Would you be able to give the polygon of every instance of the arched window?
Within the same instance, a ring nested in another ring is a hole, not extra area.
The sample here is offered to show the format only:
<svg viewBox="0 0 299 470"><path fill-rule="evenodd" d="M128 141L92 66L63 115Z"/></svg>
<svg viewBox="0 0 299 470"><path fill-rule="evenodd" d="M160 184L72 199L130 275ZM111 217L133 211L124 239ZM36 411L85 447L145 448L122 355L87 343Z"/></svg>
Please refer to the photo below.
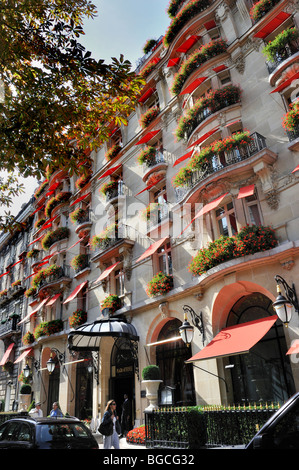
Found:
<svg viewBox="0 0 299 470"><path fill-rule="evenodd" d="M175 388L175 404L179 406L182 405L195 405L195 397L193 373L193 368L192 364L185 364L185 361L191 357L192 355L191 347L187 347L183 341L180 340L167 343L157 346L156 353L156 363L160 367L163 385ZM178 329L182 322L177 319L173 319L165 324L160 332L157 340L161 341L169 338L178 336Z"/></svg>
<svg viewBox="0 0 299 470"><path fill-rule="evenodd" d="M246 354L230 357L231 371L233 384L234 402L242 404L265 402L277 402L282 403L287 399L295 392L293 378L289 360L289 356L286 356L287 348L284 332L284 328L279 318L266 335ZM272 301L261 293L255 293L239 299L230 311L227 322L227 326L243 323L273 315L275 313L272 306Z"/></svg>

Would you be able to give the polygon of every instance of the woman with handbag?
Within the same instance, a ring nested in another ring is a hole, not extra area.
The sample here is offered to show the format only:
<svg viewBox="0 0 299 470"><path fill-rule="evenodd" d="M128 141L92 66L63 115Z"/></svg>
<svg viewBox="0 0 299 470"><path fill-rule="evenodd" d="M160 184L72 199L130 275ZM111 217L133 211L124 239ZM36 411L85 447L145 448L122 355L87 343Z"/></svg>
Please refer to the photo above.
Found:
<svg viewBox="0 0 299 470"><path fill-rule="evenodd" d="M116 405L115 400L109 400L106 406L105 411L101 425L106 426L104 427L111 428L107 431L110 435L104 435L103 438L104 445L104 449L109 449L112 447L119 450L119 434L121 434L121 429L118 417L116 413ZM111 425L112 422L112 427Z"/></svg>

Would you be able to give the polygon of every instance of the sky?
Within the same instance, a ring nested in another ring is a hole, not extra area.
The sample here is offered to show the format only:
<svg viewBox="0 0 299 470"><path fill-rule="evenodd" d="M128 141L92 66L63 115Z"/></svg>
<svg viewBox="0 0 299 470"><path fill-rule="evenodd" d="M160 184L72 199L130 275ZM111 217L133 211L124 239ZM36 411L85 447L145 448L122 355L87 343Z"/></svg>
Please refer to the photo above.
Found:
<svg viewBox="0 0 299 470"><path fill-rule="evenodd" d="M170 23L170 19L166 12L170 0L93 0L93 4L96 5L98 14L96 18L92 20L85 20L83 28L86 34L80 38L81 44L88 50L92 52L92 54L97 60L104 59L106 63L111 63L111 57L119 58L121 54L132 63L133 71L136 67L136 61L144 55L142 48L148 39L157 39L162 35L164 35ZM29 199L38 185L37 181L33 178L29 178L22 180L25 185L25 193L15 199L10 211L15 215L20 211L22 204L26 203ZM4 210L0 208L0 216Z"/></svg>

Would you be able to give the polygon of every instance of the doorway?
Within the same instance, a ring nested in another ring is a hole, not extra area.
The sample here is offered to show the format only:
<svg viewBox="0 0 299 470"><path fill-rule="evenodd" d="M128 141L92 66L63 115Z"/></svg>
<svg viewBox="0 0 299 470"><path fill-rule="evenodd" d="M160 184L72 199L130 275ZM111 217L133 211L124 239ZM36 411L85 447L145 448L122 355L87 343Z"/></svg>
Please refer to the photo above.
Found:
<svg viewBox="0 0 299 470"><path fill-rule="evenodd" d="M49 376L48 400L47 407L47 415L49 415L52 409L52 406L54 402L59 402L59 396L60 374L60 367L56 356L54 356L53 359L55 361L56 365L54 370Z"/></svg>
<svg viewBox="0 0 299 470"><path fill-rule="evenodd" d="M135 420L135 361L132 349L131 340L120 338L116 340L111 353L111 371L109 389L110 396L109 399L114 399L117 405L116 410L119 417L121 417L122 407L124 400L124 394L127 394L128 398L131 403L131 429Z"/></svg>

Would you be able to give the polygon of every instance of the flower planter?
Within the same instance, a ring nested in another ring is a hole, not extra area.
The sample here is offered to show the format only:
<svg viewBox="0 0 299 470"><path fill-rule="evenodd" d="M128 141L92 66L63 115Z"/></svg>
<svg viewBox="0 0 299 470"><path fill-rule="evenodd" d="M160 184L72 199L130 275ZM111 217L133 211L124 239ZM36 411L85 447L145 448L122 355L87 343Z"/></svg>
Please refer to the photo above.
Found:
<svg viewBox="0 0 299 470"><path fill-rule="evenodd" d="M141 382L145 385L146 389L146 397L149 401L149 404L147 408L145 408L145 411L150 412L154 411L153 410L158 408L158 391L159 387L162 382L162 380L144 380Z"/></svg>

